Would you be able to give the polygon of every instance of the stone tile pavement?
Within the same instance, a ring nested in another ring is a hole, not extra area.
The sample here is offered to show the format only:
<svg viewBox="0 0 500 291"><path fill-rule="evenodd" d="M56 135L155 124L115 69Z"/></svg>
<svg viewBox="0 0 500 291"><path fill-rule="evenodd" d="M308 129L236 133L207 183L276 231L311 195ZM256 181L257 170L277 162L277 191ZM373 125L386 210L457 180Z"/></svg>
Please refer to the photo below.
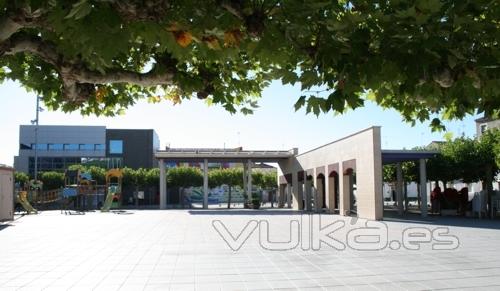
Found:
<svg viewBox="0 0 500 291"><path fill-rule="evenodd" d="M356 220L333 215L321 215L322 225L338 221L345 223L344 227L330 235L339 241L344 241L345 249L340 251L323 243L319 249L311 249L316 237L303 230L315 228L314 223L318 218L291 211L213 210L136 210L111 213L90 212L83 215L64 215L57 211L47 211L37 215L25 216L7 224L0 224L0 290L273 290L418 290L441 289L500 290L500 222L455 218L431 218L424 221L407 219L400 221L393 219L385 221L387 244L382 250L356 250L346 243L349 231L365 227L359 234L373 234L364 220ZM219 220L235 237L249 223L247 229L240 234L241 242L250 235L238 251L233 251L214 228L213 220ZM435 237L432 231L439 227L448 227L448 235L455 235L459 242L458 248L451 250L433 250L432 246L447 236ZM396 240L402 242L404 229L431 235L430 239L423 234L412 238L428 242L420 243L420 251L397 247ZM300 237L300 243L296 248L287 250L270 250L281 245L260 243L267 233L259 221L267 221L269 226L269 240L276 242L294 242ZM302 227L301 232L292 227L295 234L290 235L290 223L293 219ZM358 239L370 241L374 236L367 236Z"/></svg>

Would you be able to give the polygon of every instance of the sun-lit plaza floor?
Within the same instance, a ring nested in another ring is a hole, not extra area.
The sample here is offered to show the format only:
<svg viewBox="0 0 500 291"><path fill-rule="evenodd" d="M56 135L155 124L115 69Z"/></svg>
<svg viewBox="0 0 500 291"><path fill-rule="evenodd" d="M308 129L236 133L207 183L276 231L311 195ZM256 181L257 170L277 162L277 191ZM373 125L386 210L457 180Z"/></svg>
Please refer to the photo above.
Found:
<svg viewBox="0 0 500 291"><path fill-rule="evenodd" d="M269 221L271 240L284 242L289 240L290 220L301 220L301 213L281 210L230 210L145 210L116 213L87 213L83 215L64 215L57 211L47 211L37 215L21 217L7 224L0 224L0 290L227 290L281 289L366 290L418 290L455 288L476 290L481 289L500 290L500 221L494 221L448 218L430 218L426 221L394 220L385 221L391 241L401 237L403 229L410 227L424 227L432 230L441 226L449 226L449 233L458 237L460 244L457 250L432 250L430 243L417 250L386 248L378 251L354 250L348 247L343 251L324 245L318 250L303 250L300 246L291 250L267 250L259 244L259 229L255 230L238 252L231 250L214 228L212 222L218 219L237 234L251 219ZM365 223L333 215L322 215L323 223L344 219L350 228ZM335 238L345 241L346 229L334 234Z"/></svg>

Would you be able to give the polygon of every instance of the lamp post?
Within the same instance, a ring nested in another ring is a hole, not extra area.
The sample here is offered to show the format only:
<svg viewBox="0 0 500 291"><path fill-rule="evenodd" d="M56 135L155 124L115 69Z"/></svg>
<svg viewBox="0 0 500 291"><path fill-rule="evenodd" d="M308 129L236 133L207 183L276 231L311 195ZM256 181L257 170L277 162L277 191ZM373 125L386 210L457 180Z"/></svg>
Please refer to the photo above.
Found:
<svg viewBox="0 0 500 291"><path fill-rule="evenodd" d="M35 125L35 143L34 162L34 180L36 181L38 177L38 134L39 116L39 112L43 111L43 109L39 106L40 98L38 95L36 98L36 116L35 120L32 120L31 123Z"/></svg>

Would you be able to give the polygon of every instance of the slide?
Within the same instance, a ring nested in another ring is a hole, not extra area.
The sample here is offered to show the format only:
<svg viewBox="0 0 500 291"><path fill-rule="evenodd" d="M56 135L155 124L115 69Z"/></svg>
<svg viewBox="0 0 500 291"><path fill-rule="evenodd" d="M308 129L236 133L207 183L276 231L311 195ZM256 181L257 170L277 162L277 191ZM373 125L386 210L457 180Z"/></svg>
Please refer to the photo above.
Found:
<svg viewBox="0 0 500 291"><path fill-rule="evenodd" d="M16 196L17 198L17 200L22 206L28 214L33 214L31 213L37 214L37 210L32 207L27 198L27 192L25 191L20 191L18 195Z"/></svg>
<svg viewBox="0 0 500 291"><path fill-rule="evenodd" d="M109 212L112 205L113 199L115 195L117 188L118 187L112 186L110 187L109 187L107 196L106 197L105 201L102 208L101 209L102 212Z"/></svg>

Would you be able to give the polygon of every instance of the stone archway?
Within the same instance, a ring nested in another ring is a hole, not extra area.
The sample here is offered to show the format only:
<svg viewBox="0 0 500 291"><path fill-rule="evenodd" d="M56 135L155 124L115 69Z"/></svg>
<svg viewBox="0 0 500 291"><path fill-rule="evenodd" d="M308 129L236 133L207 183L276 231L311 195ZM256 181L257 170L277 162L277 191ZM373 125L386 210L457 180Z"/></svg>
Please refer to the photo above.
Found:
<svg viewBox="0 0 500 291"><path fill-rule="evenodd" d="M328 176L329 181L328 186L329 203L328 207L331 212L337 212L338 214L340 202L339 193L339 176L337 171L331 171Z"/></svg>
<svg viewBox="0 0 500 291"><path fill-rule="evenodd" d="M316 205L315 201L316 210L320 210L326 208L327 208L326 202L325 179L325 175L321 173L317 175L316 179L316 183L317 187L316 188L316 192L317 194L315 198L318 200Z"/></svg>
<svg viewBox="0 0 500 291"><path fill-rule="evenodd" d="M343 203L345 215L357 215L357 209L358 203L356 195L356 174L355 169L351 168L344 169L343 178L343 192L342 194L344 202Z"/></svg>

